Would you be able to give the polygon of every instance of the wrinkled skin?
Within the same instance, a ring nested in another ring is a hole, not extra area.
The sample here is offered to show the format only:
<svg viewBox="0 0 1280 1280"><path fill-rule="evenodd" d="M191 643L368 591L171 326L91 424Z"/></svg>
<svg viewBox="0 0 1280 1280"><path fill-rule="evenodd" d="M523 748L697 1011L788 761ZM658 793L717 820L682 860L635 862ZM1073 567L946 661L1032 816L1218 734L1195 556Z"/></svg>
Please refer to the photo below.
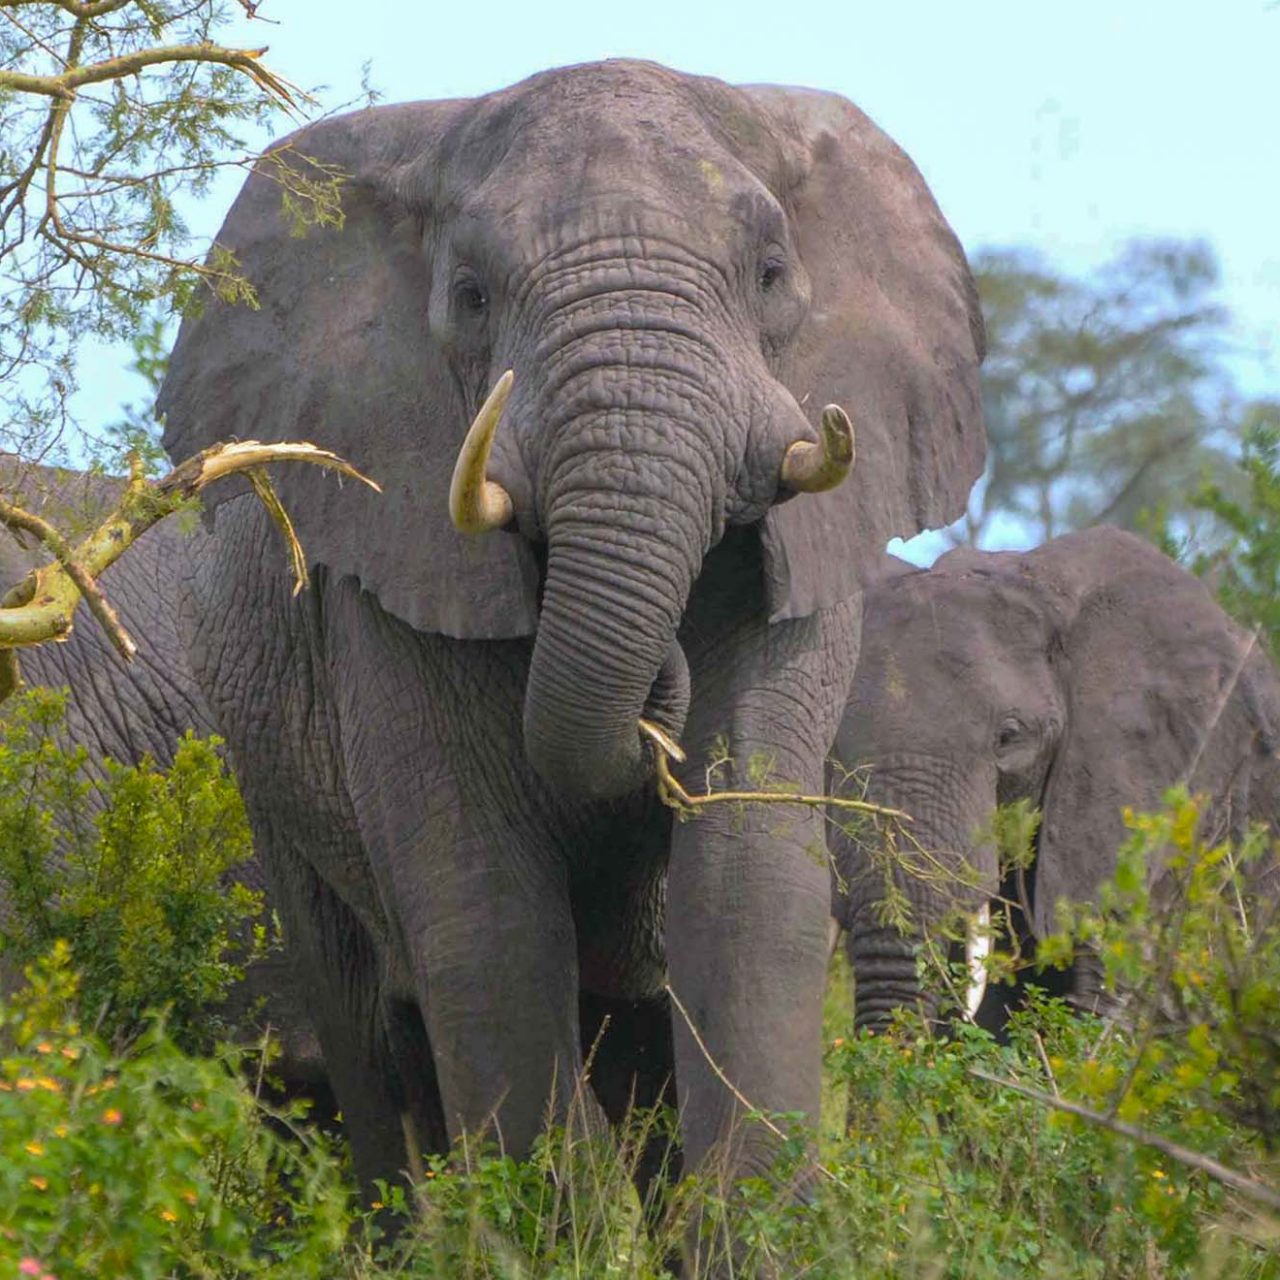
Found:
<svg viewBox="0 0 1280 1280"><path fill-rule="evenodd" d="M1027 881L1033 938L1053 928L1057 900L1093 901L1125 838L1122 807L1155 808L1166 788L1182 780L1210 798L1209 834L1241 834L1249 822L1280 818L1280 684L1265 654L1220 609L1202 583L1140 539L1118 530L1102 528L1060 537L1029 553L952 551L925 572L894 562L868 594L860 665L834 754L845 764L869 764L869 798L910 812L913 836L948 869L972 868L981 880L977 887L899 876L918 929L929 930L956 909L970 914L998 888L995 852L979 839L996 805L1026 799L1043 812L1036 861ZM913 954L919 939L876 923L885 880L853 841L837 840L834 858L846 891L837 909L856 980L857 1021L864 1026L884 1022L896 1006L921 1002ZM1099 966L1092 956L1078 962L1068 980L1079 1002L1092 1007L1099 998ZM989 988L980 1020L999 1027L1004 1015L1000 993Z"/></svg>
<svg viewBox="0 0 1280 1280"><path fill-rule="evenodd" d="M88 775L105 781L104 759L135 765L148 755L161 769L170 767L178 740L189 730L206 737L216 732L209 706L191 671L177 606L186 564L198 561L208 540L199 529L185 534L171 518L153 527L101 576L104 591L139 650L132 664L123 661L93 617L82 606L69 638L20 650L19 661L24 685L69 690L63 736L66 745L85 748ZM283 1051L272 1071L291 1089L324 1096L325 1086L318 1045L302 1011L284 958L277 954L260 960L229 995L225 1015L250 1036L268 1022ZM123 482L92 475L30 466L19 469L7 459L0 462L6 494L15 494L62 528L98 523L117 505ZM9 534L0 531L0 594L51 559L37 543L23 549ZM238 879L256 889L265 887L260 866L253 860L237 870ZM19 975L0 973L0 983L8 987ZM0 917L7 905L0 899Z"/></svg>
<svg viewBox="0 0 1280 1280"><path fill-rule="evenodd" d="M260 310L211 305L183 327L161 399L175 460L220 437L308 438L339 451L384 484L382 497L293 472L278 478L316 572L313 589L295 599L271 531L251 500L224 496L211 521L216 552L190 582L194 664L228 740L366 1187L405 1167L405 1139L437 1149L464 1130L495 1128L509 1153L527 1153L547 1114L563 1117L573 1102L585 1044L596 1043L591 1080L608 1116L677 1084L685 1154L696 1163L732 1131L735 1102L663 995L668 977L715 1062L756 1106L817 1117L828 886L817 814L723 813L678 825L658 802L636 719L645 713L683 741L695 789L718 738L736 761L716 782L734 786L751 757L772 754L779 775L817 789L858 652L860 576L888 537L958 513L983 457L977 374L982 332L966 262L912 165L848 102L806 90L735 89L645 64L616 62L552 71L487 98L370 109L318 125L293 138L288 164L310 155L346 170L345 227L292 238L270 176L251 177L220 234L260 293ZM508 367L516 378L487 472L512 498L511 523L482 537L459 534L446 513L453 460L482 399ZM783 457L829 401L845 404L857 425L859 464L842 489L788 498L778 483ZM737 1146L737 1168L757 1168L770 1157L753 1135Z"/></svg>

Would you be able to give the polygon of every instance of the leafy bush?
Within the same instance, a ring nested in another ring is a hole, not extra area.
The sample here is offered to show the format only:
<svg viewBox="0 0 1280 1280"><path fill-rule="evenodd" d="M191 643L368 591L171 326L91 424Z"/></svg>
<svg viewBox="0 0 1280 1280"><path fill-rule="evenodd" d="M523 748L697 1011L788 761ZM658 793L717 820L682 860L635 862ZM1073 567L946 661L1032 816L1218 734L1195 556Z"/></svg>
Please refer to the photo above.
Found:
<svg viewBox="0 0 1280 1280"><path fill-rule="evenodd" d="M169 1034L183 1045L210 1048L220 1028L207 1012L242 974L242 963L266 943L260 895L227 877L252 854L251 838L239 795L218 754L219 740L187 736L178 744L171 769L162 773L148 760L133 768L105 760L102 773L92 770L85 749L62 747L57 736L65 712L65 695L36 688L7 703L0 753L0 955L11 967L29 964L62 938L68 942L86 1018L110 1039L123 1040L143 1027L146 1010L166 1008Z"/></svg>
<svg viewBox="0 0 1280 1280"><path fill-rule="evenodd" d="M68 945L59 941L45 959L28 968L29 986L9 1004L0 1004L0 1275L48 1275L60 1280L105 1280L109 1277L267 1277L292 1280L332 1276L356 1224L337 1160L325 1142L300 1128L296 1114L267 1112L243 1083L235 1057L194 1057L174 1045L161 1022L152 1022L123 1053L79 1027L80 1000Z"/></svg>

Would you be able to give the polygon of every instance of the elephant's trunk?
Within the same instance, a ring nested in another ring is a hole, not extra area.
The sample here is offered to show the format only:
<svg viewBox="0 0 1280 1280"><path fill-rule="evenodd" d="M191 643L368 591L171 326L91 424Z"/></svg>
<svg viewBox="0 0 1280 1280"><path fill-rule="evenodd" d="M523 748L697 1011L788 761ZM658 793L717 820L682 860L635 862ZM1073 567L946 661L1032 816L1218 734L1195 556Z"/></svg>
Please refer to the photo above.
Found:
<svg viewBox="0 0 1280 1280"><path fill-rule="evenodd" d="M857 928L849 934L848 957L856 977L855 996L855 1025L859 1030L865 1027L882 1028L890 1022L895 1010L919 1008L926 1018L932 1019L937 1013L937 997L922 987L918 977L916 949L916 939L890 926Z"/></svg>
<svg viewBox="0 0 1280 1280"><path fill-rule="evenodd" d="M540 774L562 791L592 799L612 798L642 784L646 767L636 721L643 715L660 723L678 737L688 708L690 677L675 635L706 544L704 523L689 518L673 495L687 492L694 479L668 471L661 478L665 492L643 498L628 490L625 509L609 491L580 492L549 519L547 574L541 615L526 695L524 729L527 754Z"/></svg>
<svg viewBox="0 0 1280 1280"><path fill-rule="evenodd" d="M918 954L926 936L948 954L939 929L945 919L958 911L969 917L970 943L965 949L972 984L965 1004L975 1001L982 967L978 957L990 935L975 919L998 886L994 851L975 838L994 805L995 779L942 757L913 756L909 759L886 754L871 772L867 798L911 815L886 853L890 865L847 866L848 897L845 924L849 932L848 953L855 979L855 1017L858 1027L888 1024L896 1007L919 1008L929 1019L937 1015L937 983L920 984ZM887 873L910 909L907 932L878 923Z"/></svg>

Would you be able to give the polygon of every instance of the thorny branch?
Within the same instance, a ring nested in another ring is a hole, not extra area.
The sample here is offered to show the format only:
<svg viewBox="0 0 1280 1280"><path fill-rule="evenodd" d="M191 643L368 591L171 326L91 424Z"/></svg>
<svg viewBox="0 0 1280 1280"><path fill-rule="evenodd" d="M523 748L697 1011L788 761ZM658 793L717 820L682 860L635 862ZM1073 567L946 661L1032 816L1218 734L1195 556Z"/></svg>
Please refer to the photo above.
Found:
<svg viewBox="0 0 1280 1280"><path fill-rule="evenodd" d="M653 745L659 795L663 803L679 812L693 811L717 803L785 804L824 808L835 807L910 823L911 817L905 811L882 806L863 800L794 791L718 791L696 796L690 794L670 771L670 762L683 763L686 757L682 748L656 724L642 718L639 722L640 733Z"/></svg>

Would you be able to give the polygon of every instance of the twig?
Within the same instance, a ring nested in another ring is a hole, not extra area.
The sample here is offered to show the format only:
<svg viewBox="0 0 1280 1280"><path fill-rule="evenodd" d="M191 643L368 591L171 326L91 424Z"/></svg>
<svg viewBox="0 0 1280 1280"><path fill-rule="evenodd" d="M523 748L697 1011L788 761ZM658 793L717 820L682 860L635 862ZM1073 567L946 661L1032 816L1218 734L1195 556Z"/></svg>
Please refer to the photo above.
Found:
<svg viewBox="0 0 1280 1280"><path fill-rule="evenodd" d="M95 581L139 536L218 479L239 472L253 472L273 461L305 461L356 479L380 492L380 487L334 453L306 443L265 444L249 441L214 446L191 457L156 482L147 482L136 470L118 507L74 551L48 522L11 504L0 504L0 523L35 533L57 556L54 562L34 571L0 602L0 649L11 649L63 637L70 631L75 610L85 598L126 658L132 657L133 644L121 645L122 628ZM261 474L254 488L286 535L296 572L305 583L305 566L292 525L266 479ZM0 688L13 682L14 671L9 663L0 674Z"/></svg>
<svg viewBox="0 0 1280 1280"><path fill-rule="evenodd" d="M907 822L913 820L906 812L863 801L825 795L783 791L718 791L696 796L690 794L670 772L670 759L682 764L687 758L682 748L659 726L642 718L638 723L641 734L653 744L659 795L663 803L676 810L694 810L716 803L762 803L803 805L813 807L837 807Z"/></svg>
<svg viewBox="0 0 1280 1280"><path fill-rule="evenodd" d="M789 1137L767 1114L750 1102L733 1083L712 1056L690 1015L670 984L665 983L664 990L681 1016L702 1055L716 1076L745 1110L760 1121L769 1131L781 1140L787 1141ZM825 1178L834 1183L840 1180L820 1162L815 1162L815 1167Z"/></svg>
<svg viewBox="0 0 1280 1280"><path fill-rule="evenodd" d="M1009 1089L1033 1100L1078 1117L1145 1146L1150 1146L1182 1164L1202 1172L1247 1197L1280 1212L1280 1193L1268 1186L1236 1171L1209 1157L1119 1119L1109 1117L1082 1105L1043 1092L1015 1081L1001 1078L971 1066L970 1074L989 1083Z"/></svg>
<svg viewBox="0 0 1280 1280"><path fill-rule="evenodd" d="M1034 1039L1041 1062L1045 1069L1047 1077L1053 1089L1054 1098L1061 1097L1053 1070L1040 1035L1038 1031L1033 1031Z"/></svg>

